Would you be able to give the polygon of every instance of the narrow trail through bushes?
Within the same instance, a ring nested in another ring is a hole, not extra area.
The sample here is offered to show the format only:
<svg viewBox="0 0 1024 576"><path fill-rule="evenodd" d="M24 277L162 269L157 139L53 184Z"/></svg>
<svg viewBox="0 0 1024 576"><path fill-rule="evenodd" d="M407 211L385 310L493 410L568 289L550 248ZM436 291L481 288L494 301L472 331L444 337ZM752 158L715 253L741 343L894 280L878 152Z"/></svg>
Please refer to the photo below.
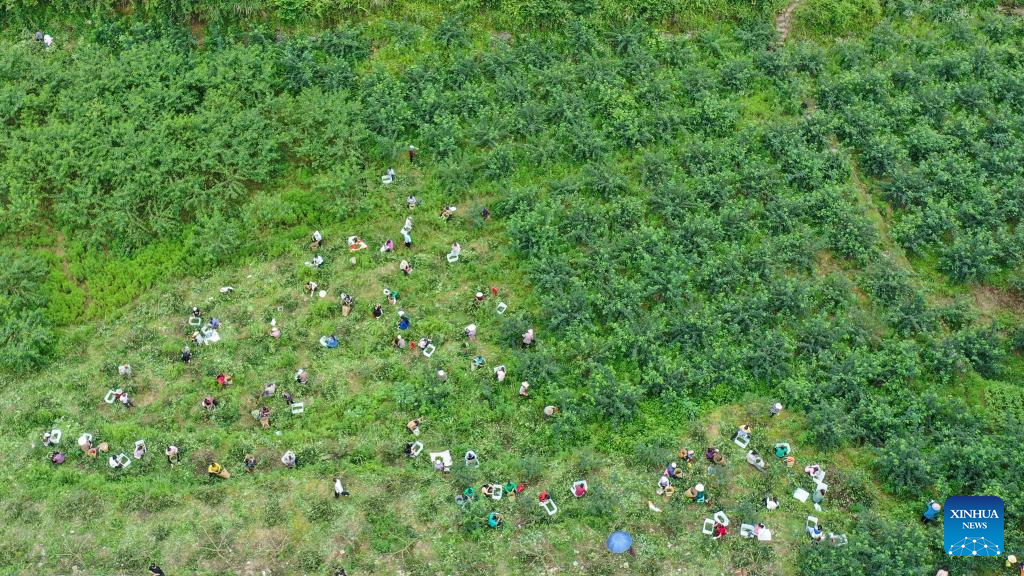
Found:
<svg viewBox="0 0 1024 576"><path fill-rule="evenodd" d="M779 13L775 20L777 33L779 38L779 45L784 44L790 32L793 15L802 0L793 0L783 11Z"/></svg>

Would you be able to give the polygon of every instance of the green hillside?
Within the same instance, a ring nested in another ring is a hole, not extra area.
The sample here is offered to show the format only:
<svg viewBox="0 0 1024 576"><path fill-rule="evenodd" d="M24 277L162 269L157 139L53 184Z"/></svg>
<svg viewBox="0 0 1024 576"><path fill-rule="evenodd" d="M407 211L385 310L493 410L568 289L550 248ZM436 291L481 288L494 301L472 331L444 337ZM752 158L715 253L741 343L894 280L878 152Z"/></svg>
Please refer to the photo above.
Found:
<svg viewBox="0 0 1024 576"><path fill-rule="evenodd" d="M0 574L144 574L153 562L168 575L395 574L638 574L856 576L1017 573L1000 558L948 558L941 523L921 523L927 501L970 495L1000 496L1005 504L1005 552L1024 558L1024 455L1017 446L1024 396L1024 49L1024 12L1016 4L961 0L770 0L363 2L328 0L85 2L12 0L0 7L0 537ZM221 323L216 344L190 343L192 306ZM828 489L820 511L790 495L817 486L803 467L821 466ZM616 529L633 534L635 555L609 554L604 541ZM729 516L728 534L716 540L700 533L704 520L720 510ZM848 545L812 541L804 527L809 514ZM670 496L659 494L659 477L670 462L684 464ZM520 495L484 499L484 483L522 484ZM434 471L427 453L447 450L455 461L449 474ZM741 523L769 527L771 543L739 537ZM432 356L392 344L397 335L437 346ZM110 449L91 458L75 442L86 432ZM793 467L773 455L777 441L792 445ZM746 450L731 441L743 423L753 428ZM119 387L133 400L131 408L103 399ZM699 482L707 488L703 504L683 494ZM764 472L746 463L749 448L767 460ZM543 490L558 504L550 517L538 503ZM43 446L44 431L63 431L58 447ZM134 461L114 470L107 458L123 452ZM413 244L403 247L401 229L411 215ZM719 447L726 462L711 467L707 448ZM214 461L231 471L226 480L207 473ZM402 453L416 439L425 447L417 459ZM179 447L180 465L163 457L167 445ZM455 501L470 486L478 493L465 507ZM365 239L367 250L349 251L349 236ZM312 231L323 231L324 245L311 252ZM479 454L480 467L463 465L468 449ZM149 450L140 460L130 454L140 438ZM585 497L570 494L577 480L588 481ZM298 457L294 470L280 462L288 449ZM343 314L341 294L355 298L351 314ZM457 263L445 259L455 241L462 247ZM284 391L305 407L293 416ZM336 476L351 496L333 497ZM423 417L418 438L405 423ZM253 414L270 407L268 428ZM399 310L412 324L398 331Z"/></svg>

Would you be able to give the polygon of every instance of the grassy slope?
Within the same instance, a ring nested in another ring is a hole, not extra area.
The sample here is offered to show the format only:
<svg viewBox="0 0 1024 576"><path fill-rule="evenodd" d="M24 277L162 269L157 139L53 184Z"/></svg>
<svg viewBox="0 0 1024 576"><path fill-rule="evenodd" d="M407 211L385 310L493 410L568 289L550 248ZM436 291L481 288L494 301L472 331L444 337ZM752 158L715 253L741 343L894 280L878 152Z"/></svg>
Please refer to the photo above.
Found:
<svg viewBox="0 0 1024 576"><path fill-rule="evenodd" d="M772 466L767 478L748 467L728 440L735 423L755 419L755 445L765 454L776 439L790 440L801 463L819 461L835 472L833 499L861 504L892 503L857 472L867 469L871 455L857 450L823 456L801 445L799 414L768 422L762 410L767 398L744 398L694 419L647 404L642 418L621 430L596 430L593 451L563 452L549 424L543 420L544 382L533 382L531 401L515 397L517 355L499 340L502 319L471 304L471 293L495 284L514 309L539 317L516 259L506 245L499 220L482 225L469 215L492 191L458 201L461 216L446 226L435 216L444 199L428 192L416 213L414 275L405 279L396 268L405 251L384 258L372 250L386 237L399 238L406 189L429 190L433 174L414 172L407 186L407 166L397 166L403 184L387 190L370 185L346 205L320 198L324 219L302 227L254 233L253 242L288 242L288 251L197 278L161 284L109 323L83 325L70 332L59 362L42 373L2 383L0 423L10 436L0 455L18 465L2 472L11 491L4 496L0 573L67 573L76 565L90 573L136 573L153 558L174 573L322 573L339 562L362 573L538 573L554 567L568 573L616 573L623 562L602 552L607 530L625 526L639 536L639 572L726 573L734 566L758 565L760 574L790 574L807 508L784 496L798 483L811 487L798 471ZM677 436L680 446L725 445L732 462L724 481L709 481L698 466L686 482L706 481L715 507L705 510L674 498L659 516L645 510L661 464L635 447L644 437ZM437 477L422 458L412 463L401 456L408 394L430 395L431 373L442 365L451 373L449 395L429 412L423 438L428 448L477 449L485 463L478 473ZM551 520L539 512L532 489L521 502L503 501L492 506L507 516L502 532L460 530L492 509L479 505L463 516L451 501L466 483L527 478L555 494L563 513ZM44 462L45 449L31 446L41 430L56 422L66 433L65 448L84 430L126 452L136 438L147 438L153 452L121 474L74 454L58 473ZM760 499L769 487L784 500L782 509L765 518L777 540L770 548L734 539L713 544L698 533L701 520L722 505L734 520L761 520ZM375 323L368 313L384 286L398 288L414 323L412 335L431 334L441 345L432 360L390 349L395 309ZM190 367L174 362L184 334L184 314L193 302L226 322L223 343L199 351ZM248 415L264 382L275 381L308 403L302 419L283 418L280 399L273 403L276 435L264 432ZM315 278L330 292L329 302L313 302L302 296L306 233L315 226L326 231L328 267ZM485 373L467 370L475 351L462 346L461 327L474 320L480 327L481 349L492 367L501 361L511 367L508 383L499 389ZM125 360L135 367L136 408L128 412L102 404L102 394L118 381L114 367ZM226 402L212 417L198 407L199 400L216 388L213 378L222 369L235 374L235 387L217 396ZM366 237L372 246L353 267L340 243L352 232ZM227 482L211 482L202 471L211 457L224 462L235 475ZM569 482L585 474L594 493L580 502L563 498ZM341 473L355 496L339 502L330 498L329 478ZM182 447L186 463L171 470L158 452L171 441ZM314 378L304 391L286 385L297 366L306 366ZM343 290L357 296L355 315L342 319L336 297ZM317 347L316 337L335 330L345 344L331 353ZM250 450L260 456L261 466L252 477L241 474L240 457ZM442 258L452 240L463 242L464 261L449 267ZM300 469L287 472L277 461L287 448L299 450ZM276 344L264 335L269 317L277 317L286 335ZM841 528L848 515L829 510L819 515L828 528ZM540 332L540 349L572 345L550 341ZM238 291L222 298L215 289L229 283ZM289 184L265 193L278 195L296 186ZM58 535L39 542L39 533Z"/></svg>
<svg viewBox="0 0 1024 576"><path fill-rule="evenodd" d="M3 551L15 574L28 564L45 574L81 568L128 574L155 558L166 568L204 573L315 573L321 561L360 568L362 573L436 572L539 573L546 566L581 573L611 573L617 563L601 550L607 530L625 526L638 534L644 572L673 568L685 573L713 573L731 565L762 564L763 573L788 573L806 509L784 498L784 509L764 519L776 532L771 548L737 540L712 544L698 534L702 519L721 506L743 522L761 518L760 499L769 487L781 496L799 483L811 488L798 472L773 465L769 481L748 466L728 438L737 422L753 417L759 424L755 443L765 454L776 439L790 439L801 462L840 459L816 454L801 446L797 414L767 423L761 398L717 410L696 421L649 404L640 420L624 430L596 430L594 450L565 452L543 416L544 382L534 382L530 401L517 398L516 353L498 341L503 319L492 312L493 300L476 309L471 293L496 285L514 313L537 314L521 272L505 243L500 221L479 222L476 198L459 200L459 217L445 225L436 215L442 199L428 192L415 215L415 250L384 256L372 250L358 254L355 266L340 243L347 234L361 234L375 247L386 237L395 238L407 212L403 196L432 178L400 164L398 187L364 189L345 215L327 214L307 227L263 232L268 239L288 238L287 254L163 286L144 296L117 321L74 329L57 364L0 392L4 428L18 438L5 448L4 460L20 462L17 482L8 470ZM706 509L671 499L660 516L645 510L661 463L636 447L644 437L667 435L698 450L708 443L724 444L732 462L725 480L710 480L698 465L686 482L706 481L715 507ZM485 465L476 473L437 477L423 458L412 463L401 456L405 421L414 416L403 400L408 394L449 394L427 416L424 437L428 449L478 450ZM563 512L552 520L540 514L533 487L521 502L505 501L461 515L451 499L467 484L514 479L553 491ZM414 320L412 336L431 335L441 346L432 359L390 349L396 310L375 322L368 313L385 286L399 289L403 307ZM225 321L224 342L198 351L191 366L174 361L184 337L184 316L192 303ZM112 472L103 461L87 460L70 447L84 430L126 452L137 438L147 439L153 452L124 472ZM275 381L308 404L302 418L285 417L280 398L271 403L275 433L264 432L249 415L266 381ZM507 363L511 375L498 387L488 371L470 372L468 363L478 349L464 346L460 328L471 321L480 325L480 349L491 365ZM101 403L105 390L119 383L115 366L129 361L137 371L131 385L138 407L128 411ZM56 472L46 462L37 434L52 423L64 429L70 461ZM306 235L313 226L325 230L327 267L316 275L304 267ZM493 508L507 514L504 531L462 532ZM587 477L595 493L577 502L562 497L572 479ZM227 482L212 482L203 471L212 458L225 463L235 476ZM330 477L342 474L355 496L337 503L330 496ZM185 465L169 469L159 452L171 441L183 449ZM302 293L302 283L313 277L330 292L327 301L313 301ZM345 290L358 299L354 315L342 319L336 297ZM442 257L453 239L464 244L463 260L450 267ZM242 475L240 461L245 452L254 452L262 463L254 476ZM303 389L289 385L291 373L300 365L312 372L312 382ZM277 459L289 447L299 452L300 469L285 471ZM344 343L337 351L320 350L315 339L335 331ZM432 372L440 366L450 371L450 386L431 391ZM217 393L214 376L222 370L235 374L234 387ZM211 392L224 402L212 416L197 403ZM285 332L279 343L265 336L269 319L275 316ZM846 515L826 511L822 520L838 529ZM407 279L396 268L407 257L416 269ZM41 543L34 538L40 528L61 538ZM561 345L540 332L540 350ZM216 288L233 285L236 293L222 297Z"/></svg>

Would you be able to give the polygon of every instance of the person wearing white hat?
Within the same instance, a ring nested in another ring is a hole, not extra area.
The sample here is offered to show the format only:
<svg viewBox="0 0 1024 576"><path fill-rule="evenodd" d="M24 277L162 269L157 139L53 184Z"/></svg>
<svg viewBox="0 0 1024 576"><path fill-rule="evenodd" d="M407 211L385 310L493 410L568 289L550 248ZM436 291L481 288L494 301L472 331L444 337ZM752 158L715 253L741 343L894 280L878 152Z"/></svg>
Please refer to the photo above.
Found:
<svg viewBox="0 0 1024 576"><path fill-rule="evenodd" d="M295 468L297 459L295 453L290 450L284 453L281 459L282 464L289 468Z"/></svg>
<svg viewBox="0 0 1024 576"><path fill-rule="evenodd" d="M437 373L437 378L442 382L446 381L448 377L445 371L443 370L438 370Z"/></svg>
<svg viewBox="0 0 1024 576"><path fill-rule="evenodd" d="M783 404L777 402L772 405L770 412L771 417L777 416L783 409Z"/></svg>
<svg viewBox="0 0 1024 576"><path fill-rule="evenodd" d="M933 500L929 501L924 512L922 516L922 521L927 524L928 523L936 520L941 509L941 505Z"/></svg>

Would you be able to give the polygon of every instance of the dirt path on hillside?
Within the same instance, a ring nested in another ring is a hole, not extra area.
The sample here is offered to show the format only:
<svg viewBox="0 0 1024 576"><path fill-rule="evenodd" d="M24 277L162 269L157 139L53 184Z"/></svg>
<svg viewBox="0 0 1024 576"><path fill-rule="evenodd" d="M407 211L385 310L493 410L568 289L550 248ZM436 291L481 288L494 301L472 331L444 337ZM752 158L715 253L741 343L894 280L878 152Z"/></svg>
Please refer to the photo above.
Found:
<svg viewBox="0 0 1024 576"><path fill-rule="evenodd" d="M784 44L791 30L792 19L795 11L802 0L793 0L784 10L777 15L775 22L779 40L779 45Z"/></svg>

